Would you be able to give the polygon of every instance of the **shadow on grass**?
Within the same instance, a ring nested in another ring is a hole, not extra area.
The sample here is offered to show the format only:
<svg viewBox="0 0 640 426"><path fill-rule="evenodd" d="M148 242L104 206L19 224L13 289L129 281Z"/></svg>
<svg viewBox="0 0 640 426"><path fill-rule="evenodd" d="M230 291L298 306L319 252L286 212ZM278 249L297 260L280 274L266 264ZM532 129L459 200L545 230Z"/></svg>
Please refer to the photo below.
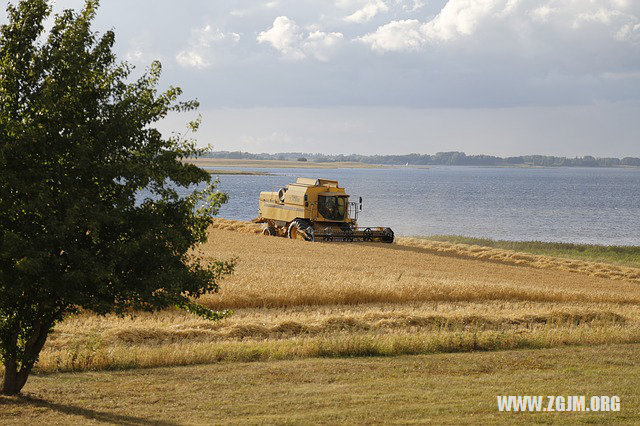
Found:
<svg viewBox="0 0 640 426"><path fill-rule="evenodd" d="M11 405L44 408L64 414L84 417L85 419L108 423L132 426L149 425L165 425L170 426L177 425L177 423L158 420L147 419L131 416L95 410L69 405L61 404L30 396L24 395L13 397L0 396L0 406L4 405L7 406Z"/></svg>

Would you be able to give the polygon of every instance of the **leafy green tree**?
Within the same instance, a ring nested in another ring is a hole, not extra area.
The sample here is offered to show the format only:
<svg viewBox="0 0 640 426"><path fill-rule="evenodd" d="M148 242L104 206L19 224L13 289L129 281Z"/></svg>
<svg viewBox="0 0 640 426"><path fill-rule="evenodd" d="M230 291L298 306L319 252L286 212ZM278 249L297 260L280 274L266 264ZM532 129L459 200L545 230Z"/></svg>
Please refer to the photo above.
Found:
<svg viewBox="0 0 640 426"><path fill-rule="evenodd" d="M162 66L155 62L139 80L131 79L132 66L117 61L113 52L114 34L110 31L100 35L90 29L99 2L88 0L80 13L68 10L56 15L50 32L43 25L52 13L46 0L23 0L7 8L8 23L0 28L0 358L4 366L2 394L16 394L22 389L54 324L78 310L123 314L137 310L154 311L175 305L211 319L223 318L228 312L213 312L192 301L203 294L217 291L219 279L233 270L233 263L200 258L196 246L206 241L206 229L226 196L216 191L208 173L180 160L201 154L194 141L178 134L166 138L153 126L168 114L194 110L198 105L195 101L179 102L180 89L172 87L162 93L157 88ZM197 187L203 189L187 197L180 197L177 190ZM190 125L195 132L197 121Z"/></svg>

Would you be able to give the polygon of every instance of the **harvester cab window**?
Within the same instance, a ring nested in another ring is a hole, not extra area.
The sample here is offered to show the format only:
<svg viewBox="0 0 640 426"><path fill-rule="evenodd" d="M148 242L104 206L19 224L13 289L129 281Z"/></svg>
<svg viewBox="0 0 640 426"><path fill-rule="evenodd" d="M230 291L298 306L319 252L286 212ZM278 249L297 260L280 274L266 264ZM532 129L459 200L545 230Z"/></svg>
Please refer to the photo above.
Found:
<svg viewBox="0 0 640 426"><path fill-rule="evenodd" d="M347 197L341 196L318 196L318 211L325 219L332 220L339 220L341 221L346 219L348 201Z"/></svg>

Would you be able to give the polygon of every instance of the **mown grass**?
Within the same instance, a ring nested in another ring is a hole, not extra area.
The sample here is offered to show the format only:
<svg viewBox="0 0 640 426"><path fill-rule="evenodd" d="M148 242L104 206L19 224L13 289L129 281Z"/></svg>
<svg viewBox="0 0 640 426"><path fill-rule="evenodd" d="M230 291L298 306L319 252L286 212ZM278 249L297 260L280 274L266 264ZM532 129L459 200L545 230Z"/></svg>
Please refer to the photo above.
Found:
<svg viewBox="0 0 640 426"><path fill-rule="evenodd" d="M459 244L465 244L509 250L540 255L609 263L640 268L640 246L611 246L531 241L508 241L450 235L436 235L425 237L420 237L430 240Z"/></svg>
<svg viewBox="0 0 640 426"><path fill-rule="evenodd" d="M424 356L340 358L220 364L114 372L38 375L31 379L25 396L16 398L0 397L0 417L3 424L176 424L406 424L423 423L446 424L510 424L555 423L606 424L618 423L633 424L640 416L640 396L637 380L640 375L640 344L452 354L440 354ZM495 400L497 395L558 395L619 396L620 412L568 412L500 413Z"/></svg>

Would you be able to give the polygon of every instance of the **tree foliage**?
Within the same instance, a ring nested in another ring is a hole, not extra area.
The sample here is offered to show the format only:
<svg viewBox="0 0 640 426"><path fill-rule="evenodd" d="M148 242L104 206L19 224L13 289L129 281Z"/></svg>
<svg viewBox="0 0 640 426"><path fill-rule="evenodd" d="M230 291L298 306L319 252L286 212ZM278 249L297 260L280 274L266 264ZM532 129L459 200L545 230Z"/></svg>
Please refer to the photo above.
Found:
<svg viewBox="0 0 640 426"><path fill-rule="evenodd" d="M52 13L46 0L23 0L7 7L8 23L0 28L0 358L5 366L3 393L20 392L53 326L67 315L83 308L103 315L112 312L123 314L136 310L154 311L174 305L215 320L227 315L223 312L213 312L193 302L193 298L218 290L219 279L233 270L233 263L199 258L193 246L206 241L206 229L226 196L216 191L208 173L180 160L202 154L193 141L178 134L165 138L153 125L170 113L192 111L198 107L195 101L180 102L181 89L172 87L163 92L157 90L162 66L154 62L140 79L132 79L132 66L118 61L113 52L114 32L99 35L90 29L99 2L88 0L80 12L67 10L54 17L52 29L46 32L43 26ZM206 187L185 198L178 195L179 188L196 188Z"/></svg>

